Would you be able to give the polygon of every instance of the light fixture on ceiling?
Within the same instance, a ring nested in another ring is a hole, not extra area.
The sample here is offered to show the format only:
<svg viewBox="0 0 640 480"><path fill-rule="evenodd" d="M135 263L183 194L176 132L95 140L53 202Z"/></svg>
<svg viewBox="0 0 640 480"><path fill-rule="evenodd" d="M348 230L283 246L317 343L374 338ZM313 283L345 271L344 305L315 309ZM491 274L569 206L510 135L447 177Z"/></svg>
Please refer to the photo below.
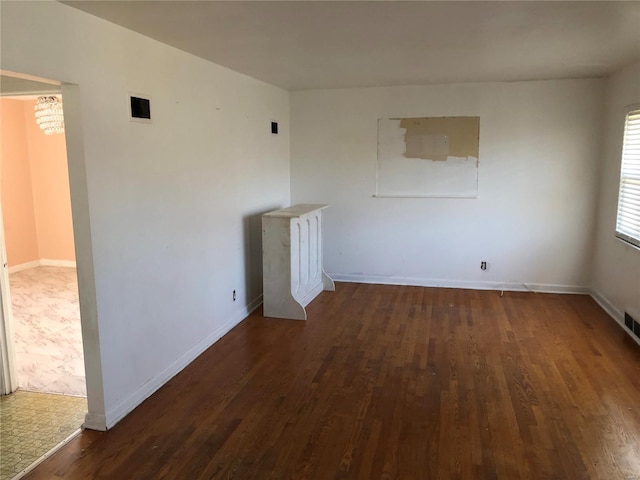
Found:
<svg viewBox="0 0 640 480"><path fill-rule="evenodd" d="M58 133L64 133L64 121L62 103L56 96L42 96L37 99L34 109L35 111L36 122L44 132L47 135Z"/></svg>

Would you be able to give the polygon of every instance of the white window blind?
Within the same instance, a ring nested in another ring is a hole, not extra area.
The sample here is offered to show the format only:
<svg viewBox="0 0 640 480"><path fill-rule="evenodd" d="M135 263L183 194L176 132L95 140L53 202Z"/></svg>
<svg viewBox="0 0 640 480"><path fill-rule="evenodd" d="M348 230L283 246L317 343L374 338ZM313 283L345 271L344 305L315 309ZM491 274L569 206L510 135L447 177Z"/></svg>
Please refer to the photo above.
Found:
<svg viewBox="0 0 640 480"><path fill-rule="evenodd" d="M619 195L616 230L616 236L640 248L640 110L635 110L628 113L626 117L624 134Z"/></svg>

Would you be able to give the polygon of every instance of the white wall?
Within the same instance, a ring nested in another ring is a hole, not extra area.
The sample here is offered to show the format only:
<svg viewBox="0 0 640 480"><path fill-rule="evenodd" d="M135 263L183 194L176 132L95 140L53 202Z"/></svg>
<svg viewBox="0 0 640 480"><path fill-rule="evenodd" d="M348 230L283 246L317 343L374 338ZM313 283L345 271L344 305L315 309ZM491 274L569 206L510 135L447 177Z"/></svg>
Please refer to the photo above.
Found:
<svg viewBox="0 0 640 480"><path fill-rule="evenodd" d="M288 93L167 46L56 2L1 2L1 68L79 85L64 88L69 158L79 276L85 285L95 284L95 292L88 286L81 293L87 372L94 379L89 382L89 425L98 428L111 426L240 320L261 300L261 240L260 213L289 204ZM128 121L128 95L130 91L151 95L152 125ZM281 135L273 136L270 132L270 120L279 120ZM238 301L231 300L235 288Z"/></svg>
<svg viewBox="0 0 640 480"><path fill-rule="evenodd" d="M600 186L596 246L593 265L593 287L596 298L617 321L622 321L625 311L640 322L640 250L616 238L615 231L622 148L624 129L625 107L634 104L640 104L640 63L636 63L609 77L606 86L602 149L600 157Z"/></svg>
<svg viewBox="0 0 640 480"><path fill-rule="evenodd" d="M596 201L598 157L603 80L548 81L308 91L291 92L291 203L329 203L332 207L325 211L325 267L338 280L486 288L527 288L551 291L588 291ZM372 198L376 188L377 119L416 116L480 116L479 199L404 198ZM481 260L489 262L487 272L479 269Z"/></svg>

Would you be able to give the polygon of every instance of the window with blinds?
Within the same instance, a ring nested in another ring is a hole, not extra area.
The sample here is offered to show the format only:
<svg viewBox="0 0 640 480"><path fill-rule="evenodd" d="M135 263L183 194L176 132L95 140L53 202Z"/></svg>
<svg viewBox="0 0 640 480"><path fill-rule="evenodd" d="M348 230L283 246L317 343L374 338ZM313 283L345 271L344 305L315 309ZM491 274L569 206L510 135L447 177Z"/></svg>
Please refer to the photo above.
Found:
<svg viewBox="0 0 640 480"><path fill-rule="evenodd" d="M624 134L619 195L617 216L616 235L620 238L640 248L640 108L627 113Z"/></svg>

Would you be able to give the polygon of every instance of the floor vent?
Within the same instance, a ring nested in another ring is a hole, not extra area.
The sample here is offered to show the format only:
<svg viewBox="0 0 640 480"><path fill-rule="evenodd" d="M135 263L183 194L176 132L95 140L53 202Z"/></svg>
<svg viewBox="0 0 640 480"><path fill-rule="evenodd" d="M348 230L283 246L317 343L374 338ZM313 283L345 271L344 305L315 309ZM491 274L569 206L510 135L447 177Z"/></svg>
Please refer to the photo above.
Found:
<svg viewBox="0 0 640 480"><path fill-rule="evenodd" d="M639 338L640 338L640 323L632 318L629 314L625 312L625 326L630 330Z"/></svg>

